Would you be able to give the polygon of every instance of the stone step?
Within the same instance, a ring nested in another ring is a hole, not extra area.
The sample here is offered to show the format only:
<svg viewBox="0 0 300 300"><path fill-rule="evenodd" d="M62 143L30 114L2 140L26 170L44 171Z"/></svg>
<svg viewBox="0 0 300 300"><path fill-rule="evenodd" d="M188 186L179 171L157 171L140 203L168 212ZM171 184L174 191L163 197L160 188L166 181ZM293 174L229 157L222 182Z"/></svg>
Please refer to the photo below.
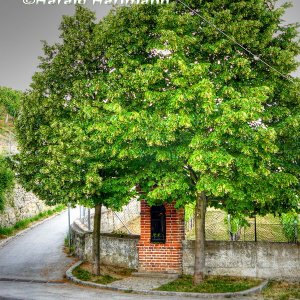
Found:
<svg viewBox="0 0 300 300"><path fill-rule="evenodd" d="M150 272L135 272L131 274L131 275L135 277L139 277L160 278L176 279L179 277L179 274L172 273L168 273Z"/></svg>

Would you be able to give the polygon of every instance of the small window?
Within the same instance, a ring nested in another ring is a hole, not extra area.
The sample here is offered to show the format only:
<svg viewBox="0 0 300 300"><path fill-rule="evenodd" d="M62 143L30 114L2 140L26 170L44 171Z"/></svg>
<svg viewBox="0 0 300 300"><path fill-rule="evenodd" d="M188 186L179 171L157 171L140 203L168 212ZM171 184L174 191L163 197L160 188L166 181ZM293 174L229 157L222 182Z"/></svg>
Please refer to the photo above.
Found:
<svg viewBox="0 0 300 300"><path fill-rule="evenodd" d="M165 208L162 204L161 206L152 206L151 209L151 242L156 243L165 243L166 239L166 213Z"/></svg>

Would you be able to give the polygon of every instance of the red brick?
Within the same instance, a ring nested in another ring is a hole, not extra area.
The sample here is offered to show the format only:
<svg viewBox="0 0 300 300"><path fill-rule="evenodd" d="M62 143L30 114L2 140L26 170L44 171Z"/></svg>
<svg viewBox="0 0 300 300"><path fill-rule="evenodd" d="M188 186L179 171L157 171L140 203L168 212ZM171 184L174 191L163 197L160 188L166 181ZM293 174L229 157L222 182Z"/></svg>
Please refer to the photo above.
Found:
<svg viewBox="0 0 300 300"><path fill-rule="evenodd" d="M149 207L145 201L141 201L141 237L138 245L139 261L139 271L166 272L170 271L180 273L182 272L182 241L184 238L184 209L176 210L173 204L165 203L166 213L166 243L158 244L154 244L150 242L151 234L150 205Z"/></svg>

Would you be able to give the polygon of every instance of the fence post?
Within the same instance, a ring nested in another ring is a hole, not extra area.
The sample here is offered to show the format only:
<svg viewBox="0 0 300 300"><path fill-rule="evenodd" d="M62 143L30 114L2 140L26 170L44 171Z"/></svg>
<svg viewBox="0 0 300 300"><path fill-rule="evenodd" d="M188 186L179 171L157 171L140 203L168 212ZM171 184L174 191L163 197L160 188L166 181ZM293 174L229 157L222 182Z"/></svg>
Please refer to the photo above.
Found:
<svg viewBox="0 0 300 300"><path fill-rule="evenodd" d="M90 208L88 208L88 230L90 231L91 230L91 226L90 213Z"/></svg>
<svg viewBox="0 0 300 300"><path fill-rule="evenodd" d="M254 217L254 241L257 242L257 225L256 214Z"/></svg>
<svg viewBox="0 0 300 300"><path fill-rule="evenodd" d="M295 229L295 243L299 242L298 241L298 224L297 220L294 221Z"/></svg>
<svg viewBox="0 0 300 300"><path fill-rule="evenodd" d="M69 202L68 204L68 237L69 249L71 246L71 219L70 214L71 206Z"/></svg>

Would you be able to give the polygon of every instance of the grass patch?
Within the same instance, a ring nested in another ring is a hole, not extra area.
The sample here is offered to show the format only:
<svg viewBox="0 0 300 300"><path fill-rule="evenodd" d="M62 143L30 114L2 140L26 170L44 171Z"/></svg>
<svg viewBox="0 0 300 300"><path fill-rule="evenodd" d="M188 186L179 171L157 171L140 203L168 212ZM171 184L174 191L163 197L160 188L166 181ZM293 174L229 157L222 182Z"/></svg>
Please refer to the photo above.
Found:
<svg viewBox="0 0 300 300"><path fill-rule="evenodd" d="M81 267L76 267L73 271L73 275L79 279L85 281L90 281L92 277L92 274L89 272L80 268Z"/></svg>
<svg viewBox="0 0 300 300"><path fill-rule="evenodd" d="M101 284L108 284L114 281L119 280L126 278L132 274L132 272L134 272L137 270L122 267L118 267L106 265L101 264L100 268L101 276L95 276L93 273L93 265L89 262L84 262L73 270L73 275L79 279L84 281L88 281Z"/></svg>
<svg viewBox="0 0 300 300"><path fill-rule="evenodd" d="M75 251L75 248L73 244L72 246L72 242L71 240L71 245L69 245L69 239L68 235L67 235L64 240L64 249L65 253L69 255L69 256L73 256Z"/></svg>
<svg viewBox="0 0 300 300"><path fill-rule="evenodd" d="M0 227L0 239L7 238L5 237L11 236L17 233L17 232L26 228L34 222L44 219L56 213L60 212L65 209L65 205L60 205L55 208L54 209L39 213L38 215L18 221L14 226L10 227Z"/></svg>
<svg viewBox="0 0 300 300"><path fill-rule="evenodd" d="M112 282L117 280L117 279L109 275L105 275L101 276L98 276L100 277L96 280L95 281L96 283L103 284L108 284Z"/></svg>
<svg viewBox="0 0 300 300"><path fill-rule="evenodd" d="M300 283L295 283L280 281L270 281L268 285L263 291L264 300L265 299L281 300L296 299L300 299Z"/></svg>
<svg viewBox="0 0 300 300"><path fill-rule="evenodd" d="M83 281L89 281L94 282L100 284L108 284L114 281L118 280L118 278L113 277L107 274L99 276L96 276L88 271L78 266L73 271L73 275L77 278Z"/></svg>
<svg viewBox="0 0 300 300"><path fill-rule="evenodd" d="M163 285L155 290L166 291L183 292L206 293L217 293L236 292L246 290L250 288L254 287L260 284L261 280L256 279L242 278L235 277L217 276L208 276L203 283L197 285L193 285L193 277L188 275L183 275L183 276L174 281L167 284Z"/></svg>

